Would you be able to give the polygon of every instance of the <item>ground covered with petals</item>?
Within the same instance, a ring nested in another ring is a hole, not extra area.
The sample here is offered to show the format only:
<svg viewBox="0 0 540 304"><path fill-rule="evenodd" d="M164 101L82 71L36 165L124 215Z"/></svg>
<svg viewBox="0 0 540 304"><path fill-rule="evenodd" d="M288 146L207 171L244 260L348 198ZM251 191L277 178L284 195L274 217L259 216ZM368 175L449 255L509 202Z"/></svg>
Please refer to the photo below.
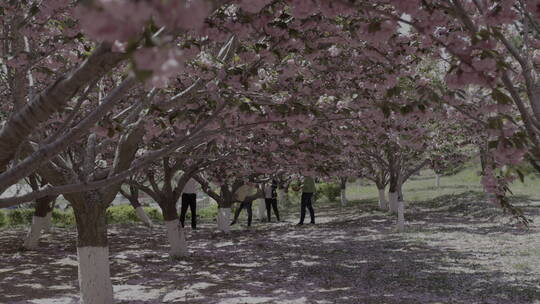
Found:
<svg viewBox="0 0 540 304"><path fill-rule="evenodd" d="M317 206L318 224L295 227L296 214L290 214L283 223L257 223L249 231L243 226L235 226L230 235L218 233L213 222L203 223L198 231L186 230L191 256L180 259L169 259L164 228L159 226L151 230L138 225L116 225L109 228L112 279L117 303L202 303L228 304L239 303L418 303L540 303L540 230L534 224L527 230L506 223L497 210L484 203L481 194L469 193L439 197L435 200L408 204L407 209L407 233L395 234L393 217L376 210L375 201L354 202L343 208L338 205ZM78 303L77 266L74 228L57 228L42 240L40 250L33 252L20 250L25 231L21 228L2 231L0 238L0 303ZM540 222L540 202L520 202L536 223Z"/></svg>

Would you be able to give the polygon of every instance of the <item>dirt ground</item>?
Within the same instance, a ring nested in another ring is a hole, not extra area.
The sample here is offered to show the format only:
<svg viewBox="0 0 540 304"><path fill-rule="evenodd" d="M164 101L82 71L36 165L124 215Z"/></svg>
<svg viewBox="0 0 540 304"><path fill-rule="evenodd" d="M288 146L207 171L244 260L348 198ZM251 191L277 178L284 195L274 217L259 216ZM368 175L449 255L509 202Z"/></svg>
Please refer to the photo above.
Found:
<svg viewBox="0 0 540 304"><path fill-rule="evenodd" d="M395 234L393 217L377 211L373 202L359 202L342 209L338 206L316 206L318 224L295 227L296 213L280 223L257 223L249 230L238 224L229 235L218 233L213 222L203 223L197 231L186 230L191 253L190 257L174 260L168 258L164 227L157 227L151 230L138 225L116 225L109 228L112 279L117 303L204 303L229 304L252 303L464 303L507 303L540 304L540 229L533 224L529 229L515 228L497 215L501 212L487 207L476 194L467 193L459 196L444 197L430 203L412 204L407 207L407 233ZM77 303L78 296L75 230L57 228L42 240L40 251L19 251L25 232L23 228L0 231L0 303ZM540 220L540 203L523 203L525 211L538 224Z"/></svg>

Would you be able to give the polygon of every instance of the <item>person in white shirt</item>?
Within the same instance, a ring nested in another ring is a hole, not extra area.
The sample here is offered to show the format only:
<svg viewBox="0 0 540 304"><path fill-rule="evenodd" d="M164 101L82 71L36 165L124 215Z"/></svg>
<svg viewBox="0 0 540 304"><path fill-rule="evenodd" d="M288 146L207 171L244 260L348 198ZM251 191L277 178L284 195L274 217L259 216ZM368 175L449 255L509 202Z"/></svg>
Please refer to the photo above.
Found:
<svg viewBox="0 0 540 304"><path fill-rule="evenodd" d="M271 180L273 181L270 183L266 183L265 186L264 190L265 198L265 202L267 214L267 218L268 222L271 222L271 206L273 210L278 222L280 221L279 210L278 212L277 201L277 194L276 190L277 188L277 184L275 180Z"/></svg>
<svg viewBox="0 0 540 304"><path fill-rule="evenodd" d="M185 217L189 205L191 214L191 225L192 229L196 229L196 183L194 179L190 178L183 188L181 199L181 207L180 220L182 227L184 227Z"/></svg>

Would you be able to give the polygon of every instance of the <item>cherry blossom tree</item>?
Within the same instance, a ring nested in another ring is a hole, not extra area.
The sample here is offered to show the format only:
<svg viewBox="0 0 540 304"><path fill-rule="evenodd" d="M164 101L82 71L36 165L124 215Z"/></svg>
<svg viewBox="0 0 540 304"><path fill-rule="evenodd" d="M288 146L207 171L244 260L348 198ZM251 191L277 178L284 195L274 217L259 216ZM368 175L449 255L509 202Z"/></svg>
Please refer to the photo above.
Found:
<svg viewBox="0 0 540 304"><path fill-rule="evenodd" d="M234 201L233 194L247 176L300 173L310 175L337 176L354 153L364 157L370 150L383 159L387 173L381 173L381 187L388 179L391 206L395 206L403 182L427 161L432 137L433 119L479 122L486 127L477 129L488 137L488 154L482 182L503 207L511 208L504 195L515 172L503 168L519 164L525 156L538 159L539 105L535 70L537 41L537 9L533 1L445 1L393 0L359 1L344 0L130 1L10 1L0 4L2 49L0 54L1 96L10 102L3 104L0 134L0 189L4 189L35 173L50 185L25 195L0 200L0 206L5 207L62 193L74 207L78 233L79 277L83 303L113 303L109 272L105 212L126 179L143 169L190 155L191 150L205 144L216 147L215 156L233 155L234 160L206 171L222 189L216 194L201 176L202 185L224 210ZM174 197L182 183L173 190L170 171L161 188L149 175L146 187L163 209L169 222L175 219ZM444 76L444 86L424 79L415 68L426 58L436 61ZM354 141L354 135L368 138L373 148ZM463 114L447 116L446 104ZM397 210L402 223L403 207Z"/></svg>

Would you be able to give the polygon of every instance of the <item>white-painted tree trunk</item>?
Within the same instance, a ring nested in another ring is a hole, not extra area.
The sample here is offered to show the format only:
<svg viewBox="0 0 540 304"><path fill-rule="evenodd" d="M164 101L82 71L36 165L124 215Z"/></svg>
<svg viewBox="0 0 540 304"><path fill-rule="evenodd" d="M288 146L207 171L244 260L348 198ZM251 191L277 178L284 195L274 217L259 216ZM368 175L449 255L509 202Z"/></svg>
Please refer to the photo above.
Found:
<svg viewBox="0 0 540 304"><path fill-rule="evenodd" d="M257 199L256 202L257 218L261 221L266 221L267 219L265 202L264 199Z"/></svg>
<svg viewBox="0 0 540 304"><path fill-rule="evenodd" d="M341 189L341 193L340 195L341 201L341 205L343 206L347 205L348 201L346 195L346 189Z"/></svg>
<svg viewBox="0 0 540 304"><path fill-rule="evenodd" d="M165 221L165 224L167 232L167 236L170 246L170 257L180 257L188 255L187 245L183 228L179 226L179 222L176 220L172 220L170 221Z"/></svg>
<svg viewBox="0 0 540 304"><path fill-rule="evenodd" d="M277 192L277 196L278 204L285 204L285 191L283 189L279 189L278 187Z"/></svg>
<svg viewBox="0 0 540 304"><path fill-rule="evenodd" d="M82 303L85 304L113 304L113 294L112 285L110 277L109 256L109 252L108 247L78 247L77 250L79 265L79 281Z"/></svg>
<svg viewBox="0 0 540 304"><path fill-rule="evenodd" d="M230 232L230 230L231 208L218 208L217 221L217 225L219 230L223 232L228 233Z"/></svg>
<svg viewBox="0 0 540 304"><path fill-rule="evenodd" d="M285 204L290 206L291 204L290 198L287 192L285 194Z"/></svg>
<svg viewBox="0 0 540 304"><path fill-rule="evenodd" d="M398 193L396 192L389 192L389 211L393 213L397 213L398 205Z"/></svg>
<svg viewBox="0 0 540 304"><path fill-rule="evenodd" d="M23 247L27 249L37 249L42 232L42 231L45 226L47 219L47 217L41 217L33 216L32 224L24 242Z"/></svg>
<svg viewBox="0 0 540 304"><path fill-rule="evenodd" d="M52 225L52 211L49 211L46 216L46 220L43 229L43 233L50 233Z"/></svg>
<svg viewBox="0 0 540 304"><path fill-rule="evenodd" d="M437 174L436 173L435 182L436 187L440 187L440 176L441 175Z"/></svg>
<svg viewBox="0 0 540 304"><path fill-rule="evenodd" d="M388 207L388 202L386 199L385 193L385 189L384 188L382 189L378 189L379 199L379 208L382 210L386 210L390 207Z"/></svg>
<svg viewBox="0 0 540 304"><path fill-rule="evenodd" d="M402 201L398 201L398 206L397 211L398 215L397 228L398 232L404 232L405 223L404 216L404 202Z"/></svg>
<svg viewBox="0 0 540 304"><path fill-rule="evenodd" d="M151 227L153 226L153 222L152 221L148 216L141 205L134 209L136 213L139 218L146 226Z"/></svg>
<svg viewBox="0 0 540 304"><path fill-rule="evenodd" d="M288 194L282 189L278 189L277 192L278 205L279 204L281 204L286 206L290 205L290 202Z"/></svg>

